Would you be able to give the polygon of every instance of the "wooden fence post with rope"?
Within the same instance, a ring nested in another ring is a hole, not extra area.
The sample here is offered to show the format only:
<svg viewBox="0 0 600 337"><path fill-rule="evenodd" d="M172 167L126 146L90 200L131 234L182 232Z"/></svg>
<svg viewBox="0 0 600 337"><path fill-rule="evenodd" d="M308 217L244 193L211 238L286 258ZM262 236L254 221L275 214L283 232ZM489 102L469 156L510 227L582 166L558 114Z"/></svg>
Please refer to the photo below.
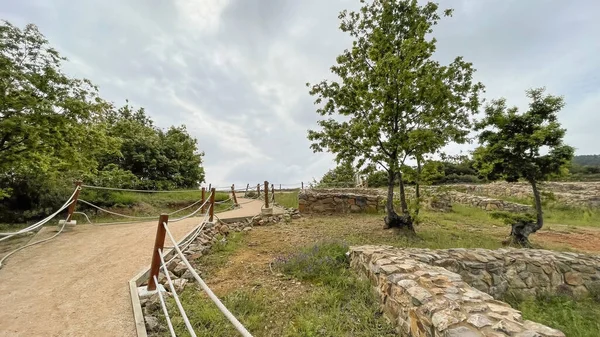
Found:
<svg viewBox="0 0 600 337"><path fill-rule="evenodd" d="M76 181L75 183L76 189L75 193L73 197L73 202L69 205L68 210L68 214L66 219L66 223L67 222L71 221L73 213L74 213L78 199L81 189L82 181Z"/></svg>
<svg viewBox="0 0 600 337"><path fill-rule="evenodd" d="M167 214L161 214L159 218L153 251L147 290L150 291L156 290L157 285L154 280L155 275L158 280L158 275L160 270L161 260L159 251L162 252L164 245L166 231L165 227L163 223L167 223L169 215Z"/></svg>
<svg viewBox="0 0 600 337"><path fill-rule="evenodd" d="M206 205L205 207L206 195L206 188L204 187L202 187L201 194L201 204L203 205L201 209L201 213L205 213Z"/></svg>
<svg viewBox="0 0 600 337"><path fill-rule="evenodd" d="M264 181L264 186L265 204L265 208L269 209L269 199L268 197L269 185L268 181Z"/></svg>
<svg viewBox="0 0 600 337"><path fill-rule="evenodd" d="M233 202L234 202L234 206L239 206L238 204L236 195L235 190L235 186L233 183L231 187Z"/></svg>
<svg viewBox="0 0 600 337"><path fill-rule="evenodd" d="M210 201L209 218L209 222L213 222L215 203L215 197L216 191L215 193L215 188L212 188L211 191Z"/></svg>

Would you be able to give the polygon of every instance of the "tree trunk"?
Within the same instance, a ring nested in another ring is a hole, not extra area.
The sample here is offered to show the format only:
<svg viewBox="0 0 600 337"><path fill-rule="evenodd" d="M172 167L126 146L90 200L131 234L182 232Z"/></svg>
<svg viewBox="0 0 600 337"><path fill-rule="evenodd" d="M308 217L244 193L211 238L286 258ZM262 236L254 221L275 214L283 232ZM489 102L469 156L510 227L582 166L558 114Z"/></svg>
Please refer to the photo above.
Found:
<svg viewBox="0 0 600 337"><path fill-rule="evenodd" d="M409 214L405 214L399 215L395 212L393 204L393 195L394 183L396 174L392 169L388 173L388 190L386 206L386 210L387 214L384 220L384 229L395 227L402 228L406 228L414 232L412 220Z"/></svg>
<svg viewBox="0 0 600 337"><path fill-rule="evenodd" d="M421 167L421 163L419 157L417 157L417 175L415 183L415 194L417 202L416 203L415 215L417 216L419 215L420 207L420 201L421 203L420 196L420 185Z"/></svg>
<svg viewBox="0 0 600 337"><path fill-rule="evenodd" d="M530 179L529 181L532 187L534 198L536 213L536 222L529 221L527 222L520 221L512 225L511 235L510 242L515 243L521 246L526 247L530 247L531 245L529 241L529 235L536 232L543 227L543 216L540 193L537 187L537 183L534 179Z"/></svg>
<svg viewBox="0 0 600 337"><path fill-rule="evenodd" d="M399 184L400 196L402 212L404 214L408 214L408 206L407 204L405 190L403 180L403 176L401 172L398 173L399 180Z"/></svg>

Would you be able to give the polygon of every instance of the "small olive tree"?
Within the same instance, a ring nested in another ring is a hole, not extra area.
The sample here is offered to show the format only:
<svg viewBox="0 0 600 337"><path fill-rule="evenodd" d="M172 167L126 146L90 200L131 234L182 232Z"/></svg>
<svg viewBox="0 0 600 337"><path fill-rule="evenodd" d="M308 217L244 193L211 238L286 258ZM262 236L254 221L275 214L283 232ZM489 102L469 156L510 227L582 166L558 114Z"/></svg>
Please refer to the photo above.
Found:
<svg viewBox="0 0 600 337"><path fill-rule="evenodd" d="M474 152L475 166L490 180L504 179L510 182L524 179L531 184L534 196L536 217L512 216L511 241L524 246L529 246L528 236L543 227L543 214L538 182L546 180L551 176L561 174L572 159L574 152L573 148L563 143L565 131L557 120L557 114L564 106L564 98L545 94L543 88L527 90L527 95L531 100L529 108L525 113L519 114L516 107L508 108L505 99L496 100L486 106L484 118L476 124L476 130L482 131L479 136L480 146Z"/></svg>

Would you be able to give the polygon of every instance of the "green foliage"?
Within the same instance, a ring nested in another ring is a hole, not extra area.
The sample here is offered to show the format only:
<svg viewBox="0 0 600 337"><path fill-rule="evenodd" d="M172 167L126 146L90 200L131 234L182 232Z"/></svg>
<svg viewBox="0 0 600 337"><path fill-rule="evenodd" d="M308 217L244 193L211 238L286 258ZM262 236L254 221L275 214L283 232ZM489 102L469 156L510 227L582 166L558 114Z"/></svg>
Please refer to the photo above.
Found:
<svg viewBox="0 0 600 337"><path fill-rule="evenodd" d="M508 108L505 99L496 100L486 106L484 118L476 124L476 129L482 131L479 136L479 140L482 145L474 151L474 158L476 167L491 180L504 179L508 181L515 181L522 178L532 181L541 181L546 180L553 175L560 174L573 157L574 149L567 145L563 144L565 129L561 128L556 116L564 106L563 98L550 95L544 95L544 88L527 90L527 95L531 100L529 110L519 115L517 107ZM542 154L547 149L548 154Z"/></svg>
<svg viewBox="0 0 600 337"><path fill-rule="evenodd" d="M357 172L353 165L351 161L344 161L336 166L336 168L329 170L321 179L316 185L316 187L353 187L355 184L355 176Z"/></svg>
<svg viewBox="0 0 600 337"><path fill-rule="evenodd" d="M578 155L574 156L572 162L575 164L583 166L589 166L596 167L600 166L600 155L594 154L596 155Z"/></svg>
<svg viewBox="0 0 600 337"><path fill-rule="evenodd" d="M367 185L370 187L384 187L388 185L388 181L387 172L378 170L370 173L367 176Z"/></svg>
<svg viewBox="0 0 600 337"><path fill-rule="evenodd" d="M190 136L184 127L171 127L166 132L154 126L142 109L134 110L127 105L119 109L99 97L95 86L89 80L70 78L61 71L62 64L66 59L53 49L35 25L27 25L23 30L4 21L0 25L0 221L15 222L43 217L63 203L73 190L73 180L84 178L86 183L112 187L148 189L170 189L193 188L204 180L204 172L201 166L203 153L197 151L197 141Z"/></svg>
<svg viewBox="0 0 600 337"><path fill-rule="evenodd" d="M511 225L517 223L532 223L536 221L536 216L531 214L525 213L526 214L508 212L504 211L497 211L492 213L491 211L490 216L495 219L501 219L506 224Z"/></svg>
<svg viewBox="0 0 600 337"><path fill-rule="evenodd" d="M441 18L438 12L438 5L430 2L422 6L416 0L376 1L366 4L357 12L342 11L340 29L350 35L353 40L352 46L337 57L337 64L330 68L340 81L323 81L310 87L310 94L316 96L317 114L328 118L318 121L321 131L310 130L308 135L313 151L329 151L335 154L338 162L348 161L357 162L358 168L379 166L389 173L388 188L393 189L393 178L400 173L400 167L407 158L423 158L427 154L435 152L450 141L464 142L470 128L469 114L475 112L479 105L479 95L483 85L472 82L473 66L458 56L450 65L443 65L432 59L436 42L431 36L434 27ZM443 15L449 15L452 10L446 10Z"/></svg>
<svg viewBox="0 0 600 337"><path fill-rule="evenodd" d="M296 210L299 206L298 191L294 191L290 192L276 192L275 195L275 202L284 207L291 208L296 208Z"/></svg>

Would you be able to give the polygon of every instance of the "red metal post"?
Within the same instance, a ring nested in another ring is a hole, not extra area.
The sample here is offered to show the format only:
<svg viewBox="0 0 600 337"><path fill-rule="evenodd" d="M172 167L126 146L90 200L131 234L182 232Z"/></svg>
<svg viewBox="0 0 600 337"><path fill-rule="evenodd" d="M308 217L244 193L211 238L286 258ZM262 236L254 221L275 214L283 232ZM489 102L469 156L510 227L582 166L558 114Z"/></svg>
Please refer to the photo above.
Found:
<svg viewBox="0 0 600 337"><path fill-rule="evenodd" d="M67 222L71 220L73 214L76 208L76 206L81 189L82 181L76 181L75 183L76 189L75 193L73 197L73 202L69 205L68 210L68 214L66 220Z"/></svg>
<svg viewBox="0 0 600 337"><path fill-rule="evenodd" d="M209 221L211 222L213 221L215 204L215 195L216 193L215 188L212 188L211 191L210 204L209 217Z"/></svg>
<svg viewBox="0 0 600 337"><path fill-rule="evenodd" d="M166 232L166 230L163 223L168 223L168 214L161 214L159 218L153 251L147 290L151 291L155 290L157 286L154 280L154 276L158 277L161 265L161 261L160 256L158 252L163 250Z"/></svg>
<svg viewBox="0 0 600 337"><path fill-rule="evenodd" d="M238 205L237 199L235 191L235 187L233 183L231 187L231 188L233 200L234 201L234 205Z"/></svg>
<svg viewBox="0 0 600 337"><path fill-rule="evenodd" d="M269 188L268 181L264 181L264 185L265 203L265 208L269 208L269 201L268 194Z"/></svg>

